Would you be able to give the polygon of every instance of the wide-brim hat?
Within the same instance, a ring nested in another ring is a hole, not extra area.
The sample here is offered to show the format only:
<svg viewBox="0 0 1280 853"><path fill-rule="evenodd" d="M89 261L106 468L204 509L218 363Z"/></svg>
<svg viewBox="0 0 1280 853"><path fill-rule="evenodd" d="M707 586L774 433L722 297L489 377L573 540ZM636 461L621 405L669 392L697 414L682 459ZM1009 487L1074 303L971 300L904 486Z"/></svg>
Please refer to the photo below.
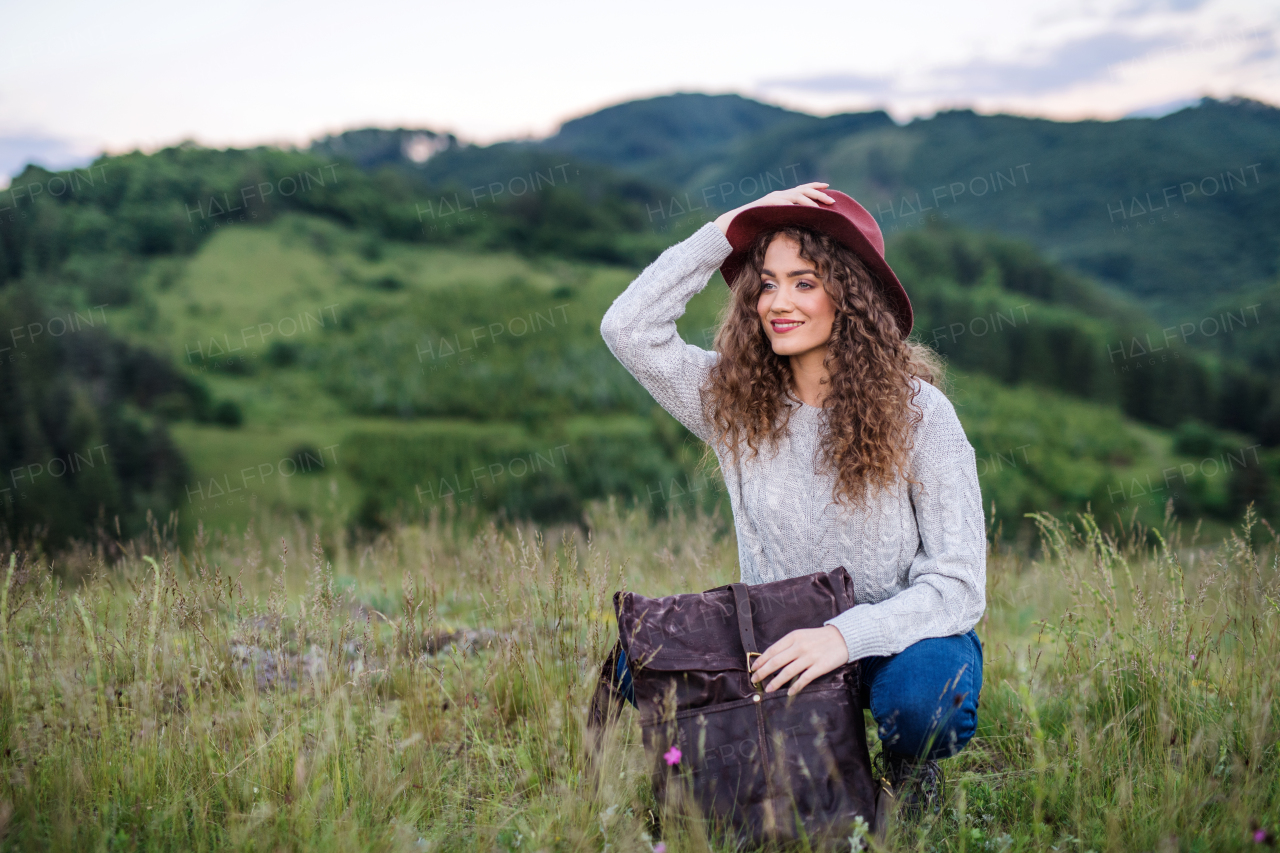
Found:
<svg viewBox="0 0 1280 853"><path fill-rule="evenodd" d="M761 233L792 225L805 227L828 235L857 254L879 280L905 339L913 328L913 313L910 301L901 283L885 259L883 234L873 216L850 196L836 190L824 189L824 193L836 200L831 204L819 201L817 207L802 205L764 205L746 209L732 219L726 235L733 249L720 268L726 282L731 286L749 260L749 252L756 239Z"/></svg>

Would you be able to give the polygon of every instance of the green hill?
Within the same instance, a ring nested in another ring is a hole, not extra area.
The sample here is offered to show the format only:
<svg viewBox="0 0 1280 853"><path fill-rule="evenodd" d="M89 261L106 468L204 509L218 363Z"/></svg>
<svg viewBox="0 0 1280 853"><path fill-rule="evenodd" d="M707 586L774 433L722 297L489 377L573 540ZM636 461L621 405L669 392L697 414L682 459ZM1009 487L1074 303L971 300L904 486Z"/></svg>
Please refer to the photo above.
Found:
<svg viewBox="0 0 1280 853"><path fill-rule="evenodd" d="M804 180L825 180L851 193L875 213L887 235L907 230L934 215L978 231L989 229L1030 241L1053 258L1138 297L1163 323L1198 320L1218 299L1275 282L1280 254L1280 233L1270 225L1280 212L1280 202L1272 186L1280 169L1280 109L1254 101L1203 99L1200 104L1157 119L1065 122L956 110L897 126L881 112L815 118L756 105L757 122L725 122L709 143L683 143L683 134L666 128L697 130L695 116L748 111L739 97L675 95L618 106L571 122L542 145L667 183L718 210L739 206L781 169ZM645 118L626 123L611 119L614 114Z"/></svg>
<svg viewBox="0 0 1280 853"><path fill-rule="evenodd" d="M974 235L938 226L890 238L889 257L896 270L910 282L916 314L916 334L959 365L1010 383L1034 383L1084 399L1117 406L1136 420L1169 428L1191 420L1255 435L1263 444L1274 445L1280 438L1280 400L1273 377L1243 361L1191 345L1200 326L1159 328L1137 305L1045 260L1024 244L993 235ZM1267 331L1258 305L1219 313L1221 330L1257 334Z"/></svg>
<svg viewBox="0 0 1280 853"><path fill-rule="evenodd" d="M263 228L224 231L205 244L173 280L145 275L135 303L116 325L132 340L158 346L246 414L237 430L189 423L174 431L195 470L182 500L186 518L217 526L245 519L249 507L340 513L363 523L465 507L550 520L577 518L585 500L616 493L663 513L669 505L727 509L723 493L696 469L698 444L656 404L609 354L599 334L599 320L634 272L585 262L393 244L376 260L363 255L361 236L312 217L287 216ZM1033 377L1001 381L963 367L981 362L981 355L957 349L954 398L979 457L984 496L1012 531L1026 511L1085 507L1158 519L1169 496L1180 513L1229 519L1249 495L1269 501L1274 458L1247 437L1212 430L1184 435L1139 426L1110 405L1087 402ZM705 346L726 290L718 278L691 303L679 326L686 340ZM989 284L983 311L1010 316L1010 295ZM1040 337L1051 302L1013 295L1037 324ZM1182 467L1235 452L1235 461L1185 475ZM935 277L929 286L958 299L962 286ZM1159 483L1171 467L1174 481L1140 495L1132 483ZM1034 374L1035 361L1027 355L1022 368Z"/></svg>
<svg viewBox="0 0 1280 853"><path fill-rule="evenodd" d="M14 329L51 329L52 320L98 310L99 326L22 342L3 379L12 391L0 416L0 465L30 474L80 446L107 446L105 468L47 480L5 508L9 533L57 542L120 524L124 536L177 509L182 529L243 523L258 511L334 513L357 525L379 526L400 515L466 508L553 520L578 518L587 500L616 494L662 512L671 505L724 506L723 495L695 468L700 448L611 357L598 334L602 313L644 264L701 223L704 212L653 220L679 184L692 188L726 164L806 147L824 163L864 164L869 181L882 154L905 170L925 148L919 122L902 129L873 114L818 119L733 99L686 96L632 104L565 129L573 151L528 142L475 147L417 130L355 131L320 140L311 152L265 149L216 151L190 146L99 159L88 171L53 174L31 166L13 182L26 193L0 231L0 305ZM941 350L957 374L956 401L982 463L984 493L1015 531L1025 510L1084 508L1159 516L1168 497L1179 513L1227 521L1249 500L1273 507L1280 411L1274 368L1279 353L1265 323L1275 282L1253 285L1251 314L1221 292L1213 305L1232 335L1169 335L1144 295L1096 281L1023 242L964 227L960 216L889 230L889 255L914 297L918 337ZM706 347L725 288L714 283L692 302L680 325L687 340ZM1027 121L957 115L930 120L967 122L997 141ZM622 136L638 124L646 143L625 153ZM665 125L654 117L672 102L681 108ZM588 158L632 158L611 166ZM669 174L667 185L640 173Z"/></svg>
<svg viewBox="0 0 1280 853"><path fill-rule="evenodd" d="M1023 329L982 341L928 333L949 354L1011 382L1024 375L1085 398L1115 403L1138 420L1165 427L1190 418L1257 436L1268 445L1280 444L1280 344L1270 320L1280 303L1280 243L1267 225L1280 211L1263 181L1280 141L1280 110L1250 100L1209 100L1161 119L1061 122L953 111L898 127L882 111L819 118L728 95L681 94L625 103L567 122L556 135L540 143L450 147L423 163L390 166L410 181L480 183L484 176L547 168L560 156L576 174L587 160L643 179L650 190L628 195L645 217L629 225L674 239L720 212L768 190L819 177L854 193L876 214L891 244L920 245L910 237L923 228L955 227L1028 240L1044 253L1028 265L1026 247L998 249L997 275L1016 293L1028 269L1053 261L1066 269L1030 275L1041 287L1056 281L1055 311L1039 315L1052 329ZM945 313L953 324L974 319L969 302L984 299L970 260L952 245L946 275L964 283L964 299L917 288L929 320ZM1136 213L1153 205L1143 184L1217 167L1225 158L1245 158L1229 180L1223 170L1199 192L1181 183L1177 204L1160 195L1166 213L1144 219ZM1038 364L1028 368L1018 348L1030 344ZM1102 284L1085 289L1064 283L1085 277ZM598 185L619 193L619 180L597 177ZM343 135L349 149L362 146L359 132ZM1102 203L1117 193L1128 194L1123 202ZM1216 180L1231 189L1209 194Z"/></svg>
<svg viewBox="0 0 1280 853"><path fill-rule="evenodd" d="M939 222L1029 241L1048 257L1125 295L1150 316L1147 331L1197 327L1185 343L1234 357L1274 376L1279 336L1252 327L1214 332L1216 319L1256 308L1260 318L1275 314L1280 257L1280 235L1269 225L1280 213L1280 202L1270 186L1280 164L1280 109L1248 99L1211 99L1160 118L1065 122L955 110L898 126L883 111L816 117L729 95L680 94L620 104L565 123L557 134L542 142L449 147L420 164L402 155L394 168L411 179L473 186L496 175L519 175L524 164L591 163L640 179L648 191L631 186L631 199L643 209L643 229L679 234L765 191L805 180L826 180L865 202L889 237ZM362 141L361 131L342 135L347 150L363 158L386 153L386 144ZM418 131L398 131L403 146Z"/></svg>
<svg viewBox="0 0 1280 853"><path fill-rule="evenodd" d="M834 122L731 95L712 96L689 93L623 103L565 123L556 134L538 147L567 153L584 161L601 163L642 177L656 185L700 189L705 176L761 147L762 140L810 138L817 134L825 138L894 125L885 112L843 116ZM769 164L773 171L783 164Z"/></svg>

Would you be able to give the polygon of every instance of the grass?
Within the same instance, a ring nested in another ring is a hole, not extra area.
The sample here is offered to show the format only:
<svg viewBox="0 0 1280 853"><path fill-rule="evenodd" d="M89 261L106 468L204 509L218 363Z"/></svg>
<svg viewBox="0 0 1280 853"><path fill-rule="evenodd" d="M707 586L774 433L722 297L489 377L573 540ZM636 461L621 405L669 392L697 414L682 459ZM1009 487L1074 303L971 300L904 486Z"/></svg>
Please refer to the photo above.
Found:
<svg viewBox="0 0 1280 853"><path fill-rule="evenodd" d="M615 634L609 596L622 586L655 596L736 581L735 539L715 515L673 513L659 523L611 503L593 503L585 528L540 529L440 514L355 545L336 523L266 516L243 534L203 534L179 553L172 528L155 527L110 568L88 547L48 562L23 554L5 555L0 606L3 689L0 722L0 847L7 850L649 850L659 835L671 851L713 850L695 822L674 814L657 824L634 715L626 715L599 774L583 760L584 713L598 667ZM1275 535L1252 515L1216 547L1185 536L1171 519L1159 530L1131 524L1112 537L1086 513L1071 522L1041 514L1039 557L994 549L988 566L989 606L977 628L987 652L979 731L967 749L947 763L949 801L940 818L890 833L891 850L1253 850L1280 825L1277 707L1280 595Z"/></svg>

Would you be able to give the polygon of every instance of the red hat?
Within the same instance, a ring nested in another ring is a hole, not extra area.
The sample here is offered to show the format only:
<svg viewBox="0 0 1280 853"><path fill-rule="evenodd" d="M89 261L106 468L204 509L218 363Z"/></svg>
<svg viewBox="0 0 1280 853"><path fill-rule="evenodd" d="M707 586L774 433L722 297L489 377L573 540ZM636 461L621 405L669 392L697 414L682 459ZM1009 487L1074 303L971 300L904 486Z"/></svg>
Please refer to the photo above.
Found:
<svg viewBox="0 0 1280 853"><path fill-rule="evenodd" d="M726 236L734 250L719 268L730 287L748 261L748 253L758 235L763 232L791 225L806 227L830 236L859 256L881 282L904 338L909 335L913 325L913 311L905 290L884 258L884 240L880 229L873 216L854 199L836 190L824 188L823 192L835 200L833 204L818 202L818 207L803 205L764 205L746 209L732 219Z"/></svg>

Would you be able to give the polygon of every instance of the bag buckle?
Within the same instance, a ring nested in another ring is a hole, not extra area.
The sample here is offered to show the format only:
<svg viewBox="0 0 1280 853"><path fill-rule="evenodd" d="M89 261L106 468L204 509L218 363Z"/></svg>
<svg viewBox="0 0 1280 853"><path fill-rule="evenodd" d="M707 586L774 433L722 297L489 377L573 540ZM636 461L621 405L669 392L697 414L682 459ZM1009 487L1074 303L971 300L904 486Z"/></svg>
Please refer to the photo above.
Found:
<svg viewBox="0 0 1280 853"><path fill-rule="evenodd" d="M752 659L762 656L762 653L756 652L747 652L746 654L748 675L749 680L751 675ZM763 679L759 682L753 682L754 689L762 693L764 690L764 681Z"/></svg>

